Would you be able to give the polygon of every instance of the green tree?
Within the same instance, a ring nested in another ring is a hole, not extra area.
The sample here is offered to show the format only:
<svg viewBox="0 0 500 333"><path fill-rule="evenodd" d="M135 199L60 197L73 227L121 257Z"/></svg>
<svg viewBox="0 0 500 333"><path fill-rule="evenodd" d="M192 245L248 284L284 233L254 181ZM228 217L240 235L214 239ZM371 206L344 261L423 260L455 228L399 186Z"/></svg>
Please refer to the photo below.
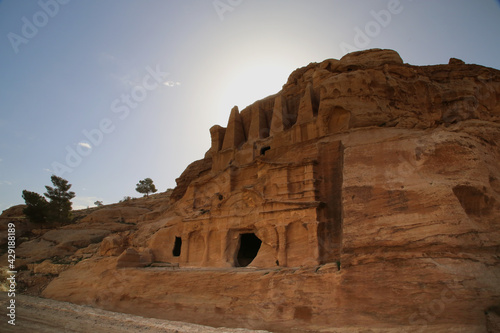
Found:
<svg viewBox="0 0 500 333"><path fill-rule="evenodd" d="M47 193L43 195L51 200L48 201L41 195L37 193L25 190L23 192L23 197L27 206L23 211L30 221L41 223L46 222L53 222L66 223L70 221L71 217L71 210L72 206L71 199L75 197L75 193L68 190L73 186L67 182L69 181L57 176L52 175L51 180L54 187L46 186Z"/></svg>
<svg viewBox="0 0 500 333"><path fill-rule="evenodd" d="M66 223L70 221L71 217L71 212L72 206L71 199L75 198L75 193L69 190L72 185L67 183L69 182L62 178L55 175L51 175L51 180L54 187L49 186L45 186L47 192L43 194L50 199L49 208L49 219L55 221L62 223Z"/></svg>
<svg viewBox="0 0 500 333"><path fill-rule="evenodd" d="M140 180L138 184L136 184L136 191L143 194L146 194L147 198L149 195L149 193L154 193L158 191L153 183L153 180L150 178L145 178L144 180Z"/></svg>
<svg viewBox="0 0 500 333"><path fill-rule="evenodd" d="M31 191L23 190L22 196L25 201L27 207L23 209L23 212L29 220L35 223L45 223L47 219L49 204L45 198L39 194Z"/></svg>

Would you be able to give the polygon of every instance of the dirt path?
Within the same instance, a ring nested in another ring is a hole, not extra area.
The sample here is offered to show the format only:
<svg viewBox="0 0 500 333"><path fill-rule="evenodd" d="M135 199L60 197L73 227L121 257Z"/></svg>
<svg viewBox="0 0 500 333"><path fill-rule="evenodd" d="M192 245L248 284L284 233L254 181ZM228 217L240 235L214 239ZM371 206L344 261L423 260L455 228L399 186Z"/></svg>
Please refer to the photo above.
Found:
<svg viewBox="0 0 500 333"><path fill-rule="evenodd" d="M214 328L200 325L149 318L107 311L86 306L82 306L69 303L21 295L16 295L16 318L14 327L7 323L6 309L7 301L4 293L2 293L1 302L4 313L1 317L0 332L35 332L39 333L58 332L79 332L83 333L92 332L114 333L129 332L154 333L158 332L167 333L224 333L267 332L241 329Z"/></svg>

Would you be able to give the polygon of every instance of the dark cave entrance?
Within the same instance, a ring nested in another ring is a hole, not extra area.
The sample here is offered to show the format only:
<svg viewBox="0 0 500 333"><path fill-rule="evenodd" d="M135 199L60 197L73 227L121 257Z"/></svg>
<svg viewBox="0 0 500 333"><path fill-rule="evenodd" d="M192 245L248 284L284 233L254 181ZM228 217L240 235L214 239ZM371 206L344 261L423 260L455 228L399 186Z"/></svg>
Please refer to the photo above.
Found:
<svg viewBox="0 0 500 333"><path fill-rule="evenodd" d="M181 253L182 240L181 237L175 237L175 242L174 247L172 253L173 256L175 257L179 257Z"/></svg>
<svg viewBox="0 0 500 333"><path fill-rule="evenodd" d="M260 151L260 155L265 155L266 151L270 150L272 148L269 146L264 146L266 147L262 147Z"/></svg>
<svg viewBox="0 0 500 333"><path fill-rule="evenodd" d="M237 263L239 267L245 267L249 265L253 261L257 254L261 246L262 241L253 233L245 233L240 235L240 245L237 256Z"/></svg>

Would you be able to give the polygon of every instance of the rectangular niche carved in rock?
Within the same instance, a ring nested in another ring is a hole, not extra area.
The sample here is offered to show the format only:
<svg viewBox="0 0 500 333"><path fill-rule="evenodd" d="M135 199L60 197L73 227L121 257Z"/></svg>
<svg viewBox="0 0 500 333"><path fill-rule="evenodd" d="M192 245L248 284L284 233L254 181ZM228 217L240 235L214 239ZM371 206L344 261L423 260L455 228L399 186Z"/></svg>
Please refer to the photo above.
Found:
<svg viewBox="0 0 500 333"><path fill-rule="evenodd" d="M175 237L175 241L174 246L172 253L173 256L175 257L179 257L181 253L182 239L181 237Z"/></svg>

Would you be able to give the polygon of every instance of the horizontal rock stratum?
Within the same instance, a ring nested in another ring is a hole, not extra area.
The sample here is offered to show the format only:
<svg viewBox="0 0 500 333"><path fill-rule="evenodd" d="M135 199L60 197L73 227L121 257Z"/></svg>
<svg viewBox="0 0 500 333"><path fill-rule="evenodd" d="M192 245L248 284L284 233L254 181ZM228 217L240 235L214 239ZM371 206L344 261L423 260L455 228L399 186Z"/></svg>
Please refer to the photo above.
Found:
<svg viewBox="0 0 500 333"><path fill-rule="evenodd" d="M178 179L168 205L157 207L140 216L134 230L117 229L103 239L94 254L65 270L44 289L42 296L132 314L218 326L264 329L275 332L350 332L360 327L377 332L497 332L500 301L500 71L451 59L447 65L413 66L405 63L395 51L375 49L348 54L339 60L330 59L295 70L279 93L254 103L241 111L234 107L226 127L211 127L212 146L204 158L191 164ZM96 212L82 220L94 229L109 220Z"/></svg>

